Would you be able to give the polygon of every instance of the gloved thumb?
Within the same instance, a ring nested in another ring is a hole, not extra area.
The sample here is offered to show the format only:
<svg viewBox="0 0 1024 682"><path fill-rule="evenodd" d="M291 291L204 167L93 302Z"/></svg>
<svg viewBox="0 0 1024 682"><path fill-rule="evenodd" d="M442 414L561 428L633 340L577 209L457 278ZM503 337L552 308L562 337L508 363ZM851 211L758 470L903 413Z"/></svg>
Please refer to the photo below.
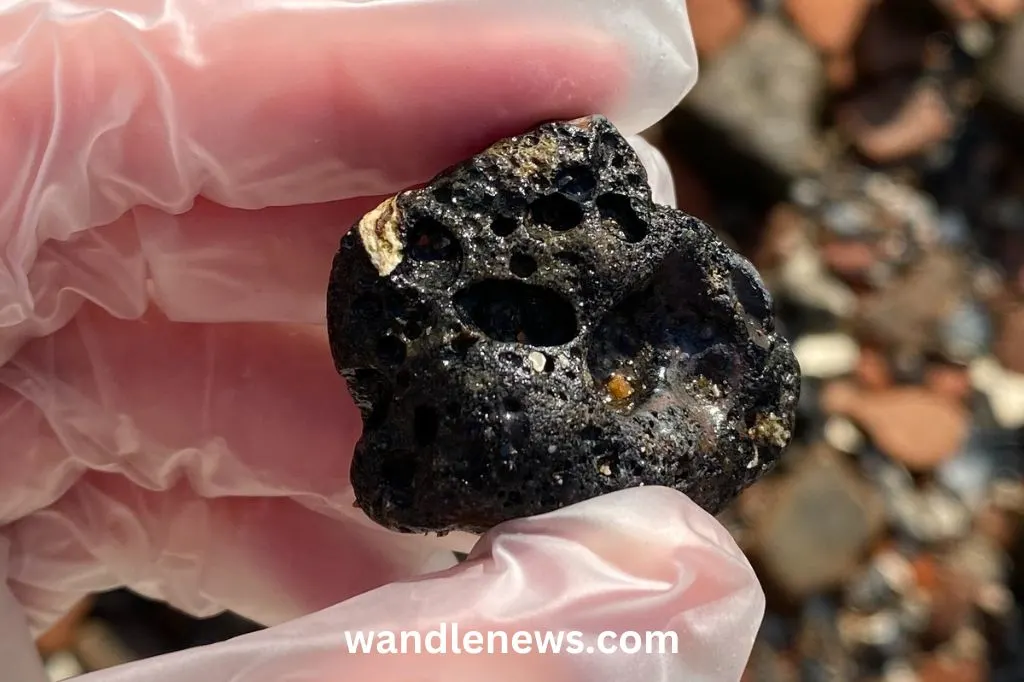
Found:
<svg viewBox="0 0 1024 682"><path fill-rule="evenodd" d="M285 682L334 682L376 679L457 682L473 680L551 682L666 682L670 680L734 682L740 678L763 613L764 599L751 567L723 527L678 491L649 486L618 492L541 516L505 523L483 537L465 563L431 576L390 584L318 613L250 635L81 677L79 682Z"/></svg>

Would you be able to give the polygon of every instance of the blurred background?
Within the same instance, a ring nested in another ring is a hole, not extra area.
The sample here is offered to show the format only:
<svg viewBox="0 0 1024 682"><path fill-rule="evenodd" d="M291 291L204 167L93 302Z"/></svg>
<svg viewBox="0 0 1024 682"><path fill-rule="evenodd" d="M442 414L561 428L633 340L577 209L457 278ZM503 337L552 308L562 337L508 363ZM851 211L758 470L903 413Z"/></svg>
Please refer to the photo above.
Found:
<svg viewBox="0 0 1024 682"><path fill-rule="evenodd" d="M1024 534L1020 533L1024 497L1024 0L689 0L691 20L701 57L701 80L679 109L648 135L674 166L679 206L707 221L758 267L774 293L783 332L794 342L805 376L796 440L778 470L750 489L720 517L753 561L768 595L768 612L743 682L1024 682ZM126 592L113 592L83 603L38 643L56 680L138 658L229 638L257 627L232 615L199 621Z"/></svg>

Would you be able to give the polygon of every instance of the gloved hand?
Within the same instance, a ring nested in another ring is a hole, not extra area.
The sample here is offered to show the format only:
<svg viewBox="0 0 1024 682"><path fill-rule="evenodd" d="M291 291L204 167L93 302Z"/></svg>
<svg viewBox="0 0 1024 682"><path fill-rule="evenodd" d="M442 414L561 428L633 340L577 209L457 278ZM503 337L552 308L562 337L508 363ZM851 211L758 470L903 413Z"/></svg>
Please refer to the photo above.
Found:
<svg viewBox="0 0 1024 682"><path fill-rule="evenodd" d="M87 677L108 682L404 680L736 681L762 615L763 597L748 564L721 526L677 492L659 488L631 490L497 528L478 542L469 561L454 567L452 543L468 548L476 537L433 539L396 535L372 525L353 507L347 475L360 418L331 364L324 328L324 294L331 261L342 231L383 196L422 181L499 138L546 120L604 112L626 133L635 133L661 118L691 86L697 74L692 40L682 0L262 0L21 0L0 8L0 239L0 680L43 680L30 640L84 594L123 585L201 616L227 608L276 627L226 643L134 664ZM370 656L347 652L345 631L434 628L456 622L462 630L579 630L585 633L672 630L679 635L679 654ZM673 201L663 160L637 140L661 202Z"/></svg>

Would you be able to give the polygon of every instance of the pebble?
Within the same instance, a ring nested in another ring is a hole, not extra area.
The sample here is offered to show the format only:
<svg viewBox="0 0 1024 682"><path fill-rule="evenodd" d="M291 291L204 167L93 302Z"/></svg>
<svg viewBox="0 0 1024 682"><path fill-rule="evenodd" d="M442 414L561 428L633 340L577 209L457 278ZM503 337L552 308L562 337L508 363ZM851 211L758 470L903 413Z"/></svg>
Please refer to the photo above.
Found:
<svg viewBox="0 0 1024 682"><path fill-rule="evenodd" d="M862 241L852 240L835 240L823 244L820 250L823 260L832 272L849 282L857 282L866 280L869 272L879 259L872 245Z"/></svg>
<svg viewBox="0 0 1024 682"><path fill-rule="evenodd" d="M688 0L686 3L691 27L698 52L702 57L711 58L734 42L739 37L748 21L750 13L749 5L743 0Z"/></svg>
<svg viewBox="0 0 1024 682"><path fill-rule="evenodd" d="M898 110L885 123L873 124L854 106L846 107L840 115L841 125L861 153L878 163L892 163L929 150L950 138L954 130L955 121L951 110L935 87L925 86L914 91Z"/></svg>
<svg viewBox="0 0 1024 682"><path fill-rule="evenodd" d="M849 52L855 40L872 5L872 0L785 0L785 9L809 42L824 52L832 54Z"/></svg>
<svg viewBox="0 0 1024 682"><path fill-rule="evenodd" d="M914 471L929 471L956 454L968 434L969 415L965 407L937 393L915 386L900 386L868 393L851 385L835 383L826 390L824 400L826 409L847 416L862 427L869 437L883 452Z"/></svg>
<svg viewBox="0 0 1024 682"><path fill-rule="evenodd" d="M774 491L773 503L764 510L762 515L753 520L757 549L767 571L792 596L806 596L826 588L840 585L856 571L859 559L874 540L883 526L883 511L880 497L839 454L826 447L816 447Z"/></svg>
<svg viewBox="0 0 1024 682"><path fill-rule="evenodd" d="M964 265L955 254L933 251L926 254L879 290L862 298L857 322L858 328L863 335L899 354L921 357L929 350L937 350L936 332L941 323L958 304L967 285Z"/></svg>
<svg viewBox="0 0 1024 682"><path fill-rule="evenodd" d="M848 373L855 367L859 352L857 344L849 335L839 332L832 333L810 334L799 337L794 344L794 352L800 365L802 374L809 377L830 378L842 376Z"/></svg>
<svg viewBox="0 0 1024 682"><path fill-rule="evenodd" d="M894 528L912 540L925 544L947 542L963 538L971 529L971 514L967 506L947 490L935 486L931 486L921 490L904 488L891 490L886 502L890 520Z"/></svg>
<svg viewBox="0 0 1024 682"><path fill-rule="evenodd" d="M1009 371L992 357L982 357L970 364L970 372L973 385L985 394L989 401L993 415L1000 426L1009 429L1024 426L1024 374Z"/></svg>
<svg viewBox="0 0 1024 682"><path fill-rule="evenodd" d="M711 121L726 132L735 144L784 177L792 177L809 171L817 166L821 148L816 126L817 106L825 87L824 66L819 56L791 29L775 17L761 16L750 22L742 38L721 53L705 68L685 104L701 117Z"/></svg>
<svg viewBox="0 0 1024 682"><path fill-rule="evenodd" d="M851 421L842 417L832 416L826 420L823 432L824 440L832 447L838 451L853 454L857 453L863 448L865 441L863 434Z"/></svg>

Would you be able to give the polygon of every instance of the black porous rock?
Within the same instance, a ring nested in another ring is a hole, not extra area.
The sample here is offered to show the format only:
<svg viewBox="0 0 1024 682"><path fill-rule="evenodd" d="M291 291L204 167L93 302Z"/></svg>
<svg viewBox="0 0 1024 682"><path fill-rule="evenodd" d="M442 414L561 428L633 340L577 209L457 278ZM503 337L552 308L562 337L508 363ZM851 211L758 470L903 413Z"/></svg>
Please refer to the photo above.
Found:
<svg viewBox="0 0 1024 682"><path fill-rule="evenodd" d="M706 224L678 210L653 204L645 170L627 142L604 117L550 123L502 142L438 176L424 188L402 192L366 215L342 240L329 283L327 316L333 357L363 414L364 432L355 449L351 475L357 503L375 522L403 532L483 531L511 518L535 515L616 490L643 485L673 486L714 514L773 466L792 436L799 390L799 368L787 342L775 333L771 299L753 266L726 247Z"/></svg>

